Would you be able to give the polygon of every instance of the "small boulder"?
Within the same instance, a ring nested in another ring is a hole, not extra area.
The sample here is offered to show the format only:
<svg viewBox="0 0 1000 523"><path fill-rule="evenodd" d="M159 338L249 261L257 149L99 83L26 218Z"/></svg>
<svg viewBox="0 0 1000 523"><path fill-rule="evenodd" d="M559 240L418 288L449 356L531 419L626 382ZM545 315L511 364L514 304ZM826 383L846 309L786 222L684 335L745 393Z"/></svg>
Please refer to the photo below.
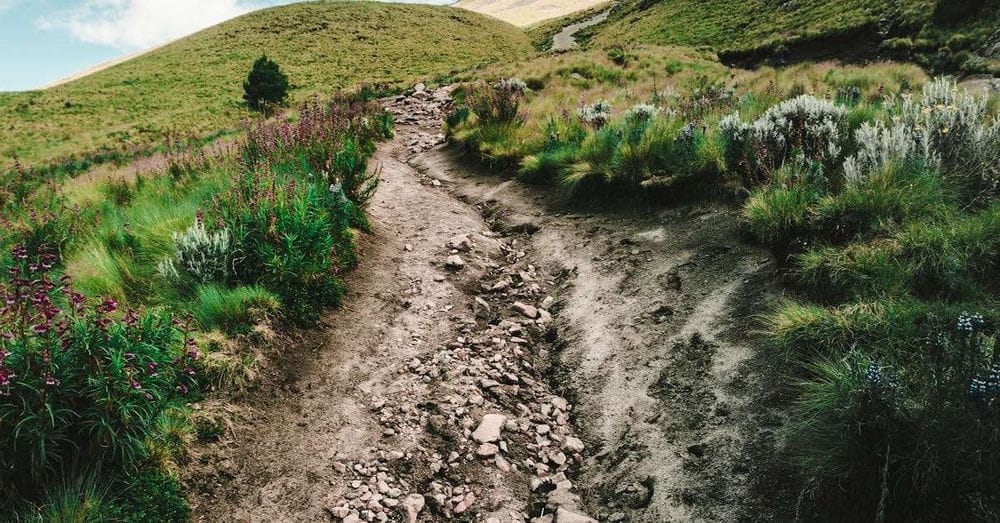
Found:
<svg viewBox="0 0 1000 523"><path fill-rule="evenodd" d="M447 247L461 252L469 252L472 248L472 243L468 236L464 234L460 234L455 236L448 240Z"/></svg>
<svg viewBox="0 0 1000 523"><path fill-rule="evenodd" d="M416 523L418 519L419 514L423 509L425 505L425 500L423 496L419 494L410 494L403 500L402 504L406 513L408 523Z"/></svg>
<svg viewBox="0 0 1000 523"><path fill-rule="evenodd" d="M491 313L491 308L488 302L487 302L482 298L477 296L474 300L473 309L475 314L477 318L484 319L488 319Z"/></svg>
<svg viewBox="0 0 1000 523"><path fill-rule="evenodd" d="M491 443L499 440L502 428L506 421L505 416L498 414L486 414L481 421L478 427L472 434L473 439L481 443Z"/></svg>
<svg viewBox="0 0 1000 523"><path fill-rule="evenodd" d="M447 258L445 265L448 269L455 270L459 270L464 269L465 263L460 256L456 255L452 255Z"/></svg>
<svg viewBox="0 0 1000 523"><path fill-rule="evenodd" d="M498 453L499 449L495 444L491 443L482 443L477 450L477 455L481 457L492 457Z"/></svg>
<svg viewBox="0 0 1000 523"><path fill-rule="evenodd" d="M560 507L556 510L555 517L555 523L597 523L597 520L579 512L562 507Z"/></svg>
<svg viewBox="0 0 1000 523"><path fill-rule="evenodd" d="M526 304L521 302L515 302L513 305L513 309L529 319L535 319L539 317L539 312L537 308L531 305Z"/></svg>
<svg viewBox="0 0 1000 523"><path fill-rule="evenodd" d="M570 451L575 452L581 452L585 449L585 445L581 439L571 436L565 438L563 443L563 447Z"/></svg>

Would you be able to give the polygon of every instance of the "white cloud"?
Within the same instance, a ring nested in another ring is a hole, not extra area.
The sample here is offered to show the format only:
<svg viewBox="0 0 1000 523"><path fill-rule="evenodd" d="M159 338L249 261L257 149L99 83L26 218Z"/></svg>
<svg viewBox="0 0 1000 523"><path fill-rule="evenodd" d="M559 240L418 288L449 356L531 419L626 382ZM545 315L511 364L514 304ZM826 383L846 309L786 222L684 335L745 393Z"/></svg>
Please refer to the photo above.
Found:
<svg viewBox="0 0 1000 523"><path fill-rule="evenodd" d="M244 0L84 0L80 6L40 19L38 25L44 29L66 30L75 38L83 42L113 46L126 51L147 48L173 40L250 11L262 5L260 1L253 2ZM265 0L265 4L288 3ZM0 0L0 7L3 3L14 0Z"/></svg>
<svg viewBox="0 0 1000 523"><path fill-rule="evenodd" d="M12 9L19 0L0 0L0 12L3 12Z"/></svg>

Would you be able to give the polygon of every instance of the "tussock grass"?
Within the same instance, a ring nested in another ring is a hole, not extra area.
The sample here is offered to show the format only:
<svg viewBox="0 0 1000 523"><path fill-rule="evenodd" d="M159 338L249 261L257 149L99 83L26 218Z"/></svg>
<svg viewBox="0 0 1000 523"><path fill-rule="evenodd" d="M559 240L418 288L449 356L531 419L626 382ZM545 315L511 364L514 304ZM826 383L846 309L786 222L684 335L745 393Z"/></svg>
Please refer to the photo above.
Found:
<svg viewBox="0 0 1000 523"><path fill-rule="evenodd" d="M845 108L844 127L849 133L878 114L884 99L894 93L906 92L925 83L927 77L914 66L886 63L863 67L838 68L832 64L800 65L785 69L762 68L756 71L737 71L726 68L708 54L697 50L663 47L629 48L629 61L599 50L541 56L525 62L490 68L476 75L488 83L511 77L522 78L529 88L519 100L516 116L504 119L480 119L474 104L463 100L464 92L458 91L459 107L447 122L450 136L492 166L516 172L519 178L530 183L550 183L563 187L568 194L579 196L640 195L660 199L676 198L694 189L716 187L727 183L721 173L725 166L725 145L718 136L718 122L736 110L744 120L758 118L770 107L792 95L808 93L831 98L846 87L857 88L859 102ZM580 112L599 102L607 103L612 109L598 120L590 121ZM647 120L629 119L632 109L652 105L657 113Z"/></svg>
<svg viewBox="0 0 1000 523"><path fill-rule="evenodd" d="M217 285L201 285L195 292L195 300L190 307L191 314L203 328L229 330L245 328L258 322L268 315L277 313L281 307L280 300L275 294L260 286L242 286L230 289Z"/></svg>

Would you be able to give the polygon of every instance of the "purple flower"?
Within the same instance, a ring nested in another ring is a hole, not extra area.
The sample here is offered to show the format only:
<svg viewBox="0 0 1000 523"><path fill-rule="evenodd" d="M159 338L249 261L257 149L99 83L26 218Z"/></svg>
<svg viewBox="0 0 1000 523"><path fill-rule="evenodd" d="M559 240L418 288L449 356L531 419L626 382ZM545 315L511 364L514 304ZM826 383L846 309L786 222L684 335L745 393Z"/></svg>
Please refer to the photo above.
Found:
<svg viewBox="0 0 1000 523"><path fill-rule="evenodd" d="M0 367L0 386L9 386L14 378L16 378L16 374L8 369Z"/></svg>
<svg viewBox="0 0 1000 523"><path fill-rule="evenodd" d="M114 299L110 298L106 298L97 308L98 313L109 313L113 312L117 310L118 304Z"/></svg>

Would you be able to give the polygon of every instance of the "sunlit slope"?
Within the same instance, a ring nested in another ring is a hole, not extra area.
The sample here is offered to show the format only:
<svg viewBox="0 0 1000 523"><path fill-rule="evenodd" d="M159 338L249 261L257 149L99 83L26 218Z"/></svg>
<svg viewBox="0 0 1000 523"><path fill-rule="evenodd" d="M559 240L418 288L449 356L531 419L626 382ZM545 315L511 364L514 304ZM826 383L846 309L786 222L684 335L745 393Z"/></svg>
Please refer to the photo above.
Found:
<svg viewBox="0 0 1000 523"><path fill-rule="evenodd" d="M205 134L231 127L245 114L241 84L254 58L264 53L276 60L291 77L293 102L339 89L367 84L407 84L419 78L431 77L502 59L516 58L531 51L528 39L519 29L489 17L453 7L334 1L296 4L254 12L205 30L124 63L49 90L0 94L0 167L15 153L28 165L123 143L158 143L168 132Z"/></svg>

